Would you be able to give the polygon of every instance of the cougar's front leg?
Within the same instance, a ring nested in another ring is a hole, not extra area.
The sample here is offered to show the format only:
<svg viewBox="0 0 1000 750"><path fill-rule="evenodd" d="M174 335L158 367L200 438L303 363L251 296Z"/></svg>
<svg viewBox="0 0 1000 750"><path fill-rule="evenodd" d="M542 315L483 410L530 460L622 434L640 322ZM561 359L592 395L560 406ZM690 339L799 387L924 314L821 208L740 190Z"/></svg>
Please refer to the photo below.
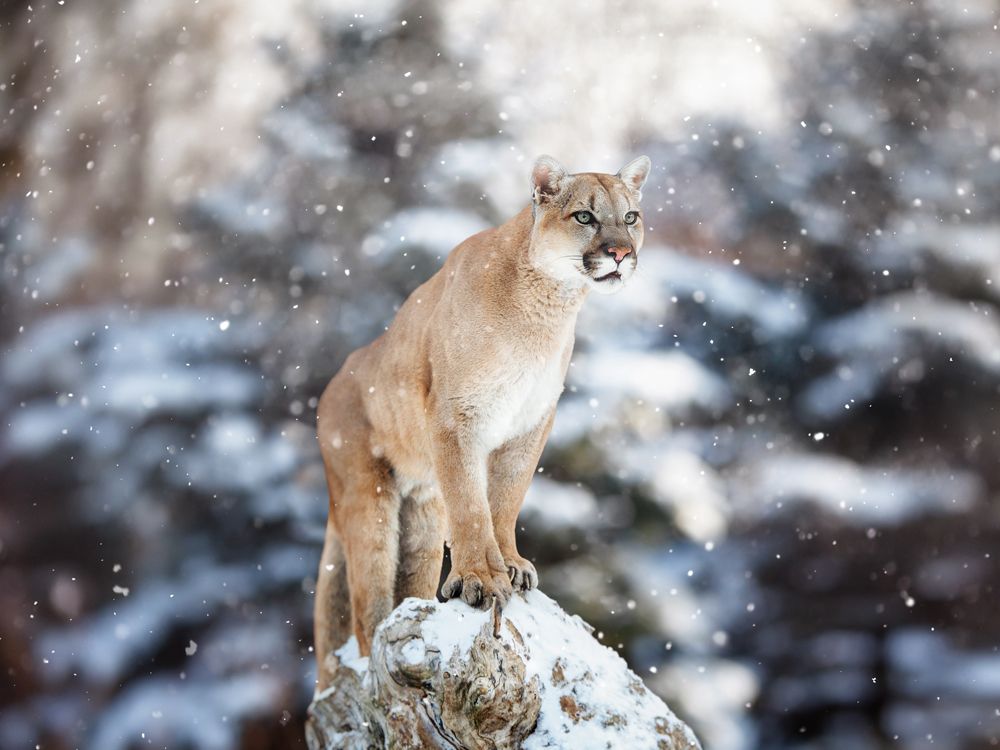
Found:
<svg viewBox="0 0 1000 750"><path fill-rule="evenodd" d="M538 586L538 577L534 565L519 554L516 543L516 526L519 513L546 441L551 430L555 412L554 408L533 431L511 440L492 452L489 460L488 495L495 537L513 587L517 589L528 590Z"/></svg>
<svg viewBox="0 0 1000 750"><path fill-rule="evenodd" d="M503 559L494 536L492 520L486 493L487 455L471 437L452 430L440 430L435 434L434 445L435 469L443 496L450 529L451 570L442 588L441 594L446 598L460 598L471 606L485 608L491 606L494 596L504 605L509 600L512 590Z"/></svg>

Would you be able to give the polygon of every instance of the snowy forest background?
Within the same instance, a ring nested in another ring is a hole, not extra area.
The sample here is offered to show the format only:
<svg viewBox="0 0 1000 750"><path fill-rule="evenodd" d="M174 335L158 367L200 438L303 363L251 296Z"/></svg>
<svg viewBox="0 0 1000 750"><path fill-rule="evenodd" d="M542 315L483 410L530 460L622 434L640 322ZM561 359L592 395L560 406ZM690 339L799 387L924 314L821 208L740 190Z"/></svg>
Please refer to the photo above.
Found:
<svg viewBox="0 0 1000 750"><path fill-rule="evenodd" d="M656 168L643 195L648 237L634 284L620 296L588 300L555 430L524 512L523 551L538 564L543 590L586 619L714 750L836 748L989 748L1000 742L1000 105L1000 6L984 0L887 0L549 3L87 0L0 3L0 643L0 748L301 748L304 711L312 691L311 607L327 502L314 432L316 397L349 351L377 336L406 297L468 233L504 220L525 204L531 159L549 151L574 170L614 171L635 154L649 153Z"/></svg>

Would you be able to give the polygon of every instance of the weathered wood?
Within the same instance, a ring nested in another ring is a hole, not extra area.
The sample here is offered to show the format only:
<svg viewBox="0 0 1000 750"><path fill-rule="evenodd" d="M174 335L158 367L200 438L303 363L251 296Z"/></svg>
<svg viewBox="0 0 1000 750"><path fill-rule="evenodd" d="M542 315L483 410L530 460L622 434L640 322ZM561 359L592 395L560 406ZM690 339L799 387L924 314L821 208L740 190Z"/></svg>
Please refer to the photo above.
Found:
<svg viewBox="0 0 1000 750"><path fill-rule="evenodd" d="M338 667L331 687L316 697L308 712L307 739L311 750L425 749L512 750L516 748L654 748L658 750L695 750L700 747L692 732L638 678L617 654L594 639L587 623L562 611L552 600L537 591L515 598L502 614L476 611L459 602L442 603L410 599L402 603L376 631L370 659L359 659L353 639L338 654Z"/></svg>

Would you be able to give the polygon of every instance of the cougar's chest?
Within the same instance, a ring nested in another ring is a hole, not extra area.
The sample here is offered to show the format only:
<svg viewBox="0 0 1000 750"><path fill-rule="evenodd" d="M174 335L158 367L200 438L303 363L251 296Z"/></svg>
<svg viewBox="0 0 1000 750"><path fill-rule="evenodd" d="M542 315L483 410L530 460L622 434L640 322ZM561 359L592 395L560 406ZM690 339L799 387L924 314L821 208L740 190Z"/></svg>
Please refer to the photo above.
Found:
<svg viewBox="0 0 1000 750"><path fill-rule="evenodd" d="M526 357L512 357L500 365L489 379L484 381L477 421L481 438L489 449L496 448L511 439L530 432L546 417L555 404L562 391L565 376L564 359L561 353L554 353L550 356L538 355Z"/></svg>

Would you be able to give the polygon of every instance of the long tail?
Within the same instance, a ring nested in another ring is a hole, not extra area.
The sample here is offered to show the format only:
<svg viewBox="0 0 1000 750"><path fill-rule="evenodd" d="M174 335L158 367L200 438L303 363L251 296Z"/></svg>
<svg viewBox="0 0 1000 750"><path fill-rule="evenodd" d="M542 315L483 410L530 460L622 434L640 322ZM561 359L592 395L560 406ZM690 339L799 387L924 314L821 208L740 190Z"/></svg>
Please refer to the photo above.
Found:
<svg viewBox="0 0 1000 750"><path fill-rule="evenodd" d="M346 642L351 634L351 614L345 557L342 545L333 528L332 522L327 522L324 547L317 579L314 624L314 639L317 661L317 690L321 691L328 687L337 667L333 657L334 652Z"/></svg>

